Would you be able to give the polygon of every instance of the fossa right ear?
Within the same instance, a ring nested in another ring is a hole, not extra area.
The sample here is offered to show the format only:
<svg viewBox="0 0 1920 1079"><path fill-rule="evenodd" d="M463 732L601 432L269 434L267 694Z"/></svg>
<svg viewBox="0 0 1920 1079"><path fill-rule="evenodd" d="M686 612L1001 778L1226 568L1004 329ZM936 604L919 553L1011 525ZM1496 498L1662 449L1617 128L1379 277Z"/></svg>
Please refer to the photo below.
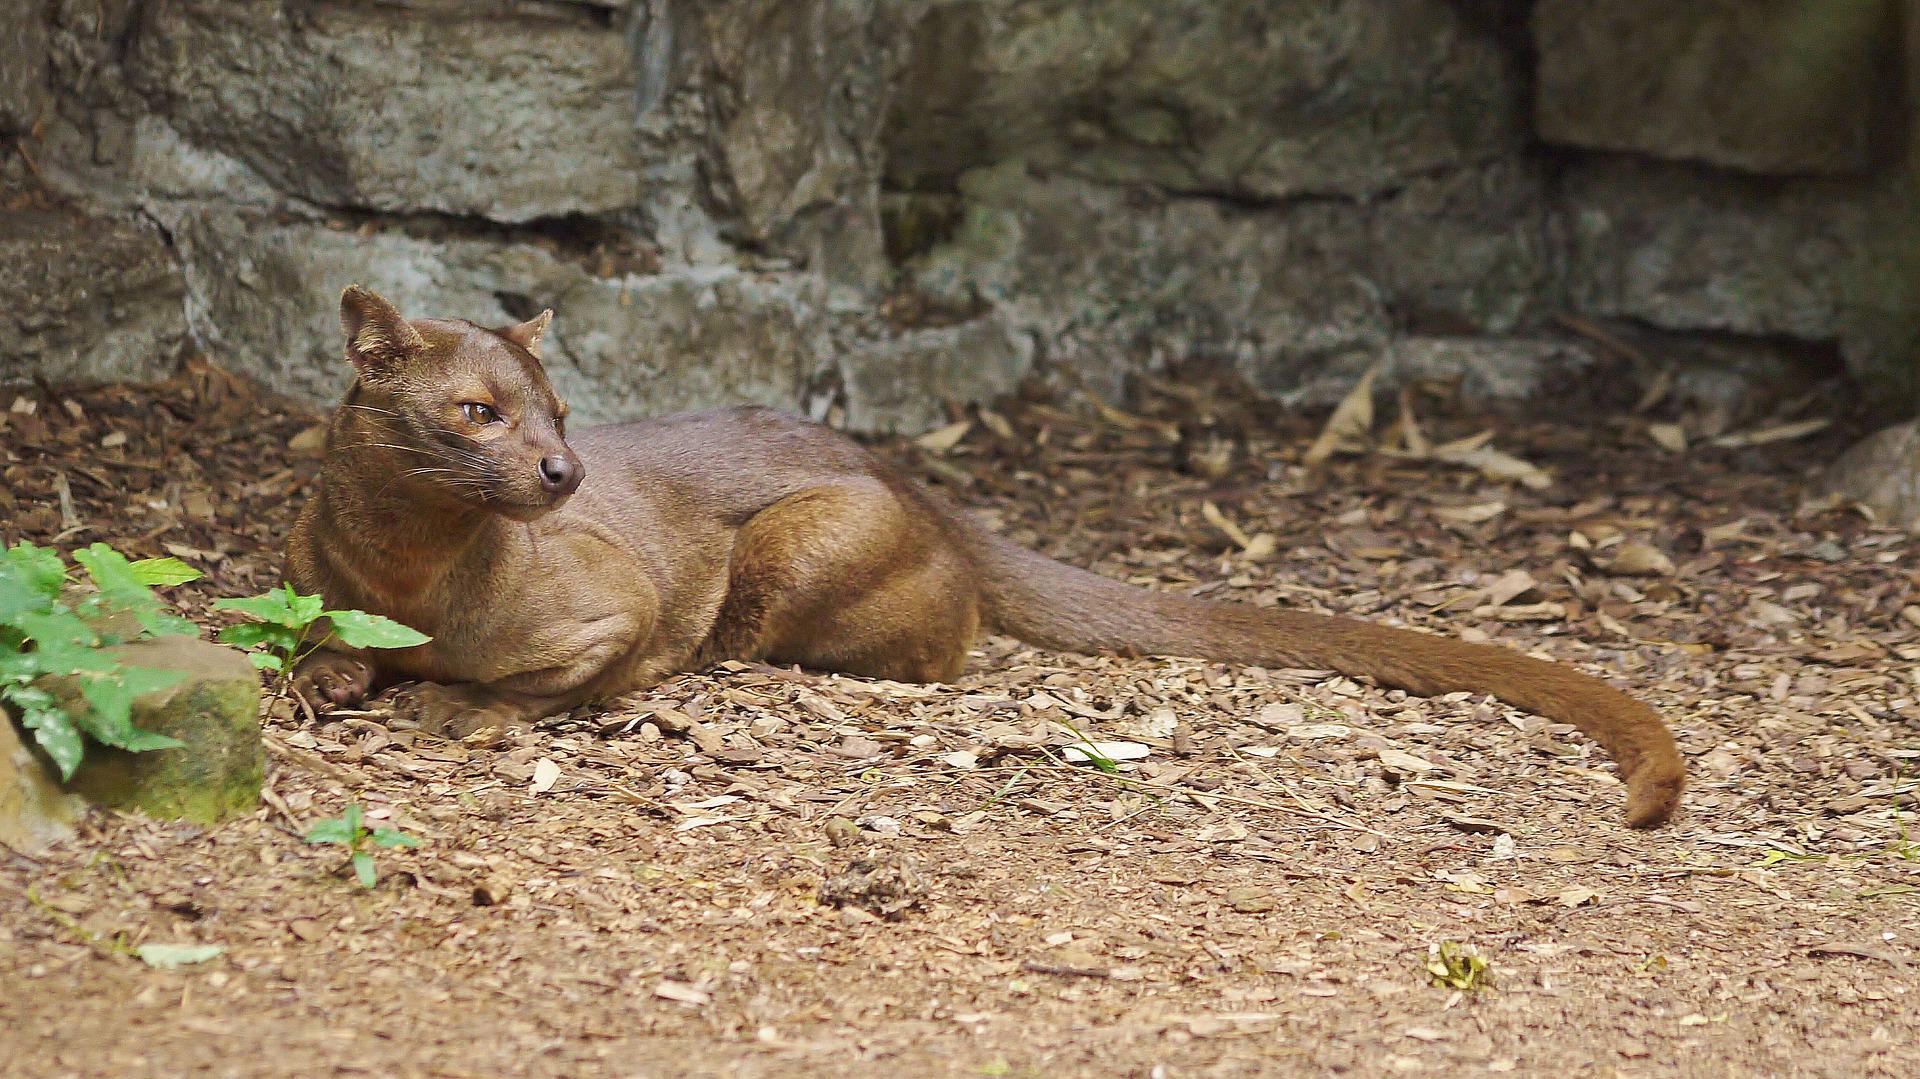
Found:
<svg viewBox="0 0 1920 1079"><path fill-rule="evenodd" d="M392 304L377 294L359 285L351 285L344 290L341 299L341 322L346 341L347 357L363 380L376 383L390 377L425 350L425 341Z"/></svg>

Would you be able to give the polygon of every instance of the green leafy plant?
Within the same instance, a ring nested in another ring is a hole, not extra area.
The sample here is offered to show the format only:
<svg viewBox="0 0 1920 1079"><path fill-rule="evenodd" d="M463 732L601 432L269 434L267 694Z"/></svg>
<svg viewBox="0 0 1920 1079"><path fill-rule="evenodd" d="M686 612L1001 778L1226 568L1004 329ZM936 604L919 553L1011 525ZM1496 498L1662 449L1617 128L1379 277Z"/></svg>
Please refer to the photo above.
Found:
<svg viewBox="0 0 1920 1079"><path fill-rule="evenodd" d="M236 611L257 620L227 627L218 634L219 641L254 650L248 655L256 668L280 674L282 690L299 662L334 638L353 648L406 648L428 643L429 636L388 618L355 610L327 610L321 595L301 595L288 583L255 597L217 600L213 609ZM325 621L326 632L316 633L316 626Z"/></svg>
<svg viewBox="0 0 1920 1079"><path fill-rule="evenodd" d="M197 580L199 573L173 557L131 561L104 543L96 543L72 555L92 587L89 591L74 586L73 572L57 551L22 542L0 551L0 701L8 705L63 775L70 778L84 756L85 736L109 746L137 752L181 746L178 740L134 727L131 714L133 702L142 695L177 684L185 675L127 664L105 649L114 645L161 635L195 635L194 624L170 612L151 588ZM53 692L41 679L71 677L79 690L78 699Z"/></svg>
<svg viewBox="0 0 1920 1079"><path fill-rule="evenodd" d="M393 849L419 846L419 840L392 828L367 829L364 824L364 814L360 805L352 804L345 809L341 817L322 820L306 833L305 840L310 844L338 844L347 848L357 880L365 888L373 888L378 880L371 846Z"/></svg>

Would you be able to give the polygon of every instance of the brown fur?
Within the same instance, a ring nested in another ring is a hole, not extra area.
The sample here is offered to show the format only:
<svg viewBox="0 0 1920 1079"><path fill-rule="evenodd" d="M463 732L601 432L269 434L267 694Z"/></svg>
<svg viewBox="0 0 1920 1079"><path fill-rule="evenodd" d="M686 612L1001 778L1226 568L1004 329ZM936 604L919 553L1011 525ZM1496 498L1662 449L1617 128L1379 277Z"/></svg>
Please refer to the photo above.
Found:
<svg viewBox="0 0 1920 1079"><path fill-rule="evenodd" d="M302 591L323 593L329 605L386 614L434 636L429 645L387 653L324 652L304 665L297 683L310 701L346 703L395 680L425 682L408 699L426 727L453 734L535 719L724 660L768 661L901 680L951 680L983 629L1066 650L1197 656L1251 664L1332 669L1422 694L1475 690L1578 727L1607 747L1628 781L1627 823L1640 828L1666 822L1680 802L1684 770L1672 736L1653 710L1590 676L1502 649L1324 615L1209 602L1131 587L1045 558L1004 540L856 443L821 427L760 408L719 409L562 435L564 413L535 355L550 315L494 331L456 320L406 320L376 295L354 287L343 296L343 322L358 381L332 422L322 476L289 541L289 577ZM578 491L542 489L537 469L563 453L588 474ZM462 405L489 404L501 421L475 425Z"/></svg>

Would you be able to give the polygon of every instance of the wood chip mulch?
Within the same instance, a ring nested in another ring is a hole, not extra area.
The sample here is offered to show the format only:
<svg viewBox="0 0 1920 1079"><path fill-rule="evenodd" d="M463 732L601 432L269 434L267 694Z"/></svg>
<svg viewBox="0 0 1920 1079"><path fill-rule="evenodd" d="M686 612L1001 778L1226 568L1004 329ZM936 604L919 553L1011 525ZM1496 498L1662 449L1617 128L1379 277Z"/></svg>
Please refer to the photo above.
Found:
<svg viewBox="0 0 1920 1079"><path fill-rule="evenodd" d="M1557 403L1496 411L1423 395L1420 433L1303 466L1322 425L1199 375L1144 386L1130 412L1032 396L957 417L964 424L888 451L1046 552L1155 588L1351 614L1505 643L1618 680L1668 715L1693 768L1689 804L1675 827L1637 834L1618 825L1621 790L1602 754L1568 729L1466 694L1426 701L1320 672L1255 670L1187 660L1063 656L992 638L957 685L913 686L744 665L687 677L498 744L440 742L388 727L380 704L312 726L282 702L267 707L268 797L257 815L214 829L96 814L79 839L39 858L0 853L0 1067L16 1075L1269 1074L1278 1072L1905 1076L1920 1073L1920 809L1920 542L1844 509L1804 503L1807 469L1844 443L1834 430L1754 445L1677 444L1675 417ZM315 416L199 363L163 386L0 393L0 538L182 557L208 574L172 598L210 628L209 601L277 584L278 547L316 468ZM377 853L380 885L361 890L336 848L304 844L303 831L352 803L423 842ZM129 953L157 942L221 945L219 958L174 970L151 969ZM1484 989L1432 984L1442 941L1485 959ZM1551 482L1480 455L1412 452L1480 434ZM1065 752L1084 737L1117 759L1110 773Z"/></svg>

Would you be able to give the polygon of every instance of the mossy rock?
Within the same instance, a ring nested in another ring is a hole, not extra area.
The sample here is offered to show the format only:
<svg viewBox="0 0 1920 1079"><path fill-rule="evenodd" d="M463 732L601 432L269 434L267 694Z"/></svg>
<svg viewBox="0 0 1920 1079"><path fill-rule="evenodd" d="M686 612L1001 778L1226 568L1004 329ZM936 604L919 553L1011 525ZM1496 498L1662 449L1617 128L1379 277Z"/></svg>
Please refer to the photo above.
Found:
<svg viewBox="0 0 1920 1079"><path fill-rule="evenodd" d="M259 804L265 763L258 717L261 692L259 677L242 652L190 637L163 637L113 648L130 665L184 672L187 677L174 686L139 698L132 709L134 726L183 741L184 747L133 753L89 742L84 759L66 787L97 805L124 811L138 810L152 817L212 824L253 811Z"/></svg>

